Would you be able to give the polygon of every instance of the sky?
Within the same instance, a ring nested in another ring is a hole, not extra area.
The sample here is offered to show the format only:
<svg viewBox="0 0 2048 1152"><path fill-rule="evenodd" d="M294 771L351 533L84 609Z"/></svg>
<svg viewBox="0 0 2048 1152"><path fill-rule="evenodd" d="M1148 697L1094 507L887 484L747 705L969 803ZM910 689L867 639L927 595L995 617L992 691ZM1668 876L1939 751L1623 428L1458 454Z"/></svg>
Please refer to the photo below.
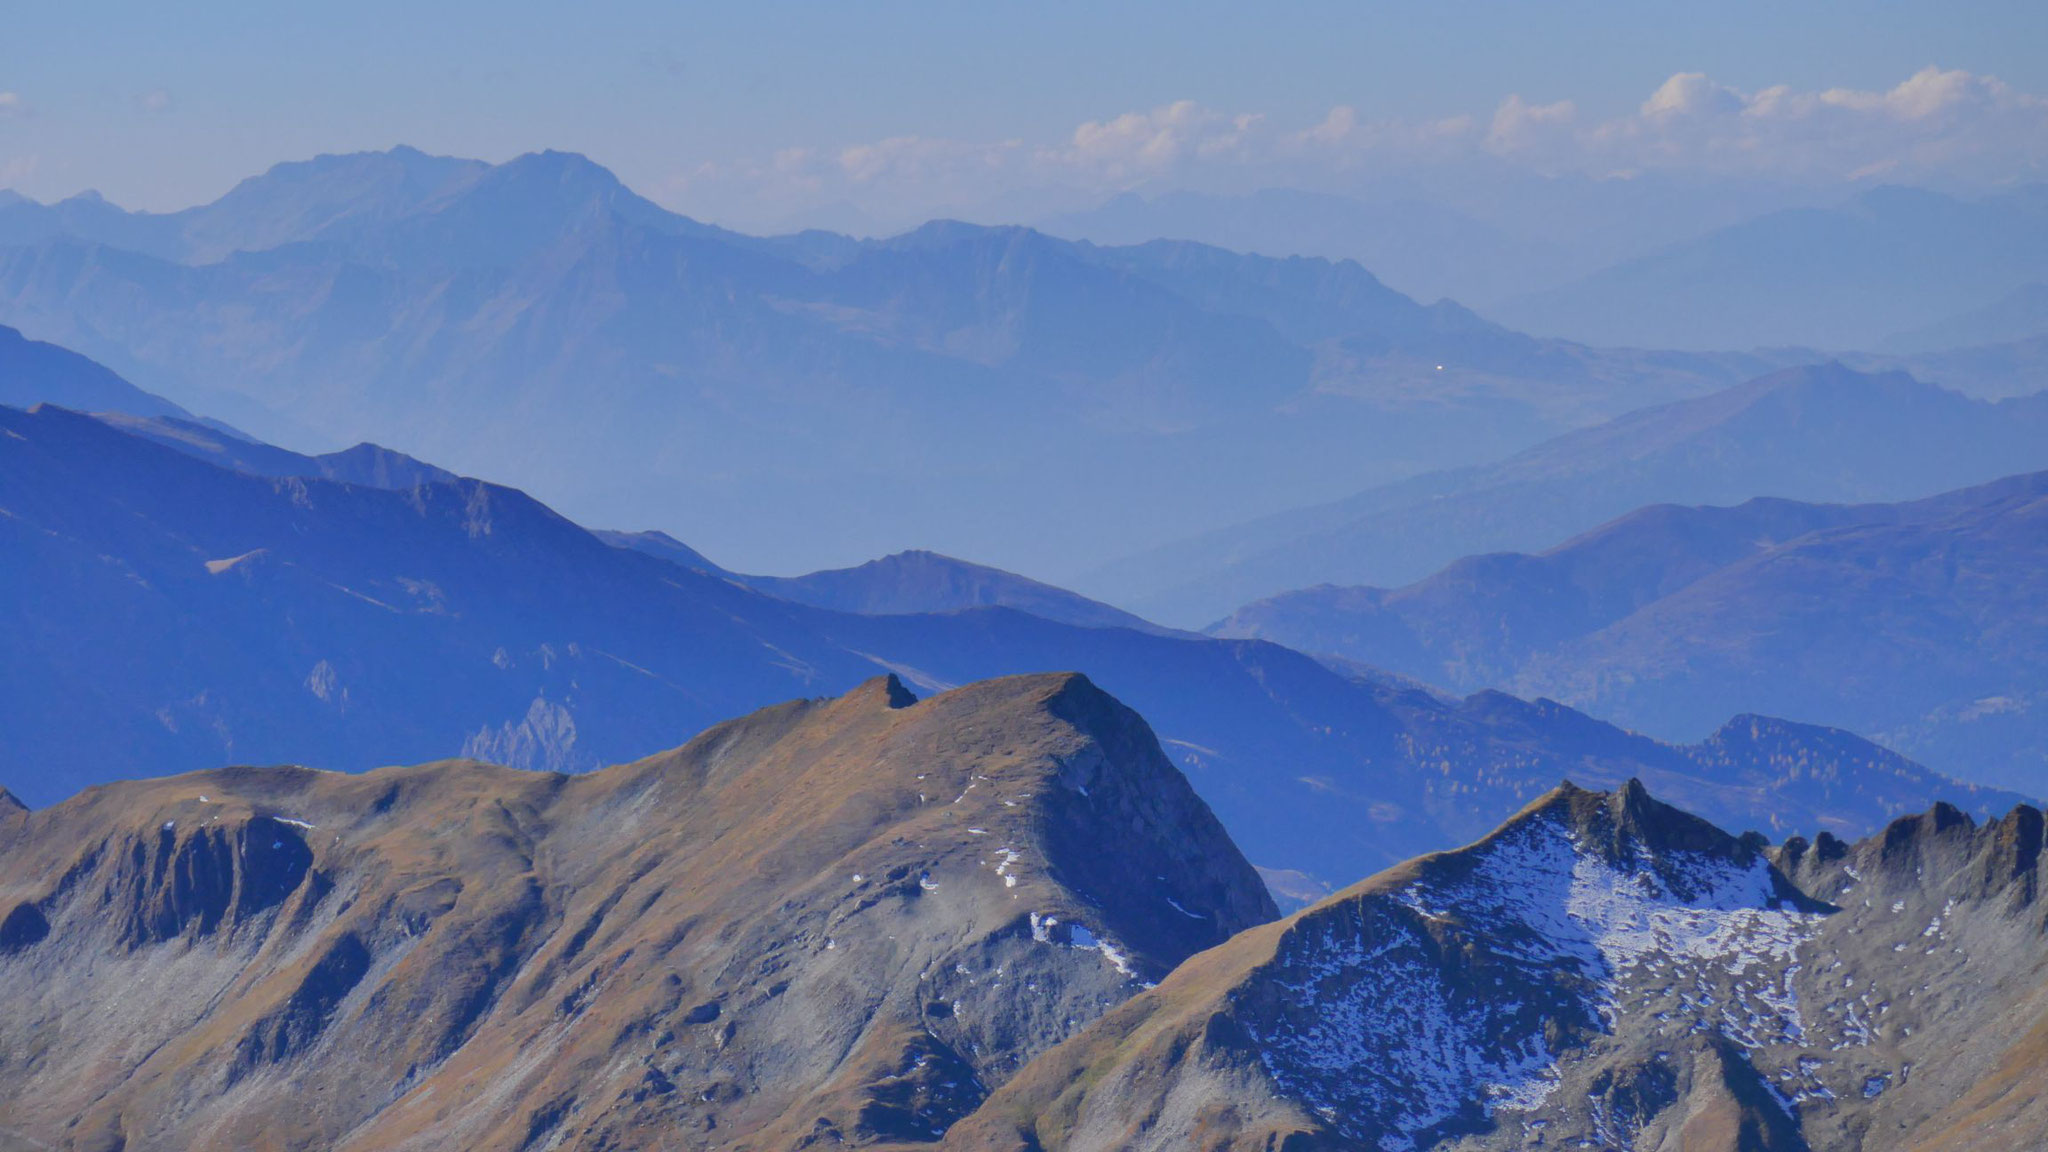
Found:
<svg viewBox="0 0 2048 1152"><path fill-rule="evenodd" d="M1404 181L1441 184L1502 172L1623 179L1654 171L1815 187L1879 180L1996 188L2048 171L2048 4L2002 0L1837 4L1735 0L1709 5L1571 2L1030 4L530 2L156 3L74 0L64 4L8 3L0 49L0 186L46 201L93 188L123 206L164 211L208 200L277 161L402 144L495 161L546 147L584 152L660 203L707 219L759 228L817 221L889 226L935 214L1020 218L1081 208L1124 190L1306 188L1347 193Z"/></svg>

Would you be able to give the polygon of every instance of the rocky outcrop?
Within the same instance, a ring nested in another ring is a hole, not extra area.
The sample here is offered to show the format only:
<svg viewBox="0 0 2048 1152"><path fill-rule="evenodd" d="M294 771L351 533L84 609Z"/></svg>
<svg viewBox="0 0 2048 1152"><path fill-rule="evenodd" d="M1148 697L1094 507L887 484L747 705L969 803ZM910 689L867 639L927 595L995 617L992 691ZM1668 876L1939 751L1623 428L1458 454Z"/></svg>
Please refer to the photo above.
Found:
<svg viewBox="0 0 2048 1152"><path fill-rule="evenodd" d="M2048 922L2037 905L2044 818L2027 806L1985 826L1944 804L1851 846L1826 834L1770 851L1756 836L1738 839L1652 799L1634 782L1609 795L1561 787L1470 848L1419 859L1202 955L1024 1071L948 1137L948 1147L1009 1152L1097 1149L1499 1149L1578 1147L1789 1152L1807 1149L2022 1147L2044 1130L2040 1068L2048 1027L2039 1005L2048 970L2038 945Z"/></svg>

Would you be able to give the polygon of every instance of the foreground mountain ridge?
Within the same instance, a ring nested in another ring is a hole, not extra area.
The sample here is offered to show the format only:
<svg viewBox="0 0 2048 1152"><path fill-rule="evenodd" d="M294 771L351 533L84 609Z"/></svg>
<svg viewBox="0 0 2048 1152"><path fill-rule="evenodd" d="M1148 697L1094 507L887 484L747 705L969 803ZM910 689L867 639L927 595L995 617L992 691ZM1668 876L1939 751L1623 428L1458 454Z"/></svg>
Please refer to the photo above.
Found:
<svg viewBox="0 0 2048 1152"><path fill-rule="evenodd" d="M793 702L715 727L676 751L575 778L458 761L349 776L290 768L236 768L97 788L52 809L0 811L0 1137L71 1149L183 1146L397 1148L627 1147L676 1137L703 1148L931 1140L1033 1056L1194 953L1276 914L1257 877L1136 716L1076 675L990 681L919 703L892 678L875 679L838 700Z"/></svg>
<svg viewBox="0 0 2048 1152"><path fill-rule="evenodd" d="M0 1147L96 1149L200 1143L262 1148L631 1147L668 1139L701 1148L926 1147L971 1150L1684 1148L1688 1152L2019 1147L2042 1123L2044 816L2026 805L1984 825L1943 804L1858 842L1733 836L1626 783L1612 794L1560 785L1472 845L1403 863L1280 921L1246 863L1136 716L1076 675L992 680L919 703L891 677L832 701L794 701L712 729L679 750L576 778L459 761L351 775L246 767L102 787L49 810L0 809ZM173 995L123 995L139 979Z"/></svg>
<svg viewBox="0 0 2048 1152"><path fill-rule="evenodd" d="M1767 850L1760 837L1736 838L1652 799L1634 782L1609 795L1562 786L1473 846L1411 862L1204 954L1035 1063L948 1136L948 1147L979 1150L1206 1149L1391 1150L1580 1147L1684 1148L1687 1152L2030 1147L2048 1121L2039 1096L2045 965L2040 955L2043 814L2026 805L1983 827L1944 805L1853 845L1825 835Z"/></svg>

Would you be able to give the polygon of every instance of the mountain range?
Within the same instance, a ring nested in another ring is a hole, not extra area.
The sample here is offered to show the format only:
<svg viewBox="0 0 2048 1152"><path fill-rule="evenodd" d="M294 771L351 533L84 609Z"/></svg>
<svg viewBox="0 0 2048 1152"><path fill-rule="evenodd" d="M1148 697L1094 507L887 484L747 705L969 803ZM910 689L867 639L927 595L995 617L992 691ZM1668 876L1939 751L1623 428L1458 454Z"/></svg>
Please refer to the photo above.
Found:
<svg viewBox="0 0 2048 1152"><path fill-rule="evenodd" d="M1252 870L1137 716L1077 675L992 680L920 701L893 677L874 678L840 699L788 703L715 727L679 749L579 777L455 761L353 774L246 767L111 784L40 812L0 799L0 1147L94 1150L165 1146L416 1148L632 1147L673 1140L701 1148L928 1147L966 1150L1671 1147L1695 1150L2008 1147L2040 1129L2043 815L2025 805L1984 826L1943 804L1863 840L1737 837L1653 798L1633 779L1606 794L1561 784L1469 846L1408 861L1280 920Z"/></svg>
<svg viewBox="0 0 2048 1152"><path fill-rule="evenodd" d="M1134 555L1078 581L1083 590L1168 624L1198 628L1253 600L1321 584L1399 586L1423 578L1463 556L1545 549L1648 504L1732 503L1760 496L1835 502L1903 500L2048 467L2048 391L1995 402L1977 399L1896 373L1859 373L1837 363L1780 371L1706 397L1651 407L1551 440L1494 464L1435 473L1366 490L1344 500L1254 521Z"/></svg>
<svg viewBox="0 0 2048 1152"><path fill-rule="evenodd" d="M1072 571L1122 552L1434 467L1478 462L1623 411L1720 388L1792 360L1777 356L1608 351L1510 332L1453 303L1418 304L1352 261L1246 256L1183 241L1108 248L1022 229L940 222L874 242L815 232L768 239L738 235L663 211L581 156L541 152L494 166L400 150L285 164L196 209L161 215L125 213L101 201L0 204L0 321L91 355L142 387L275 443L313 450L372 440L460 472L518 483L583 522L668 531L744 570L789 573L919 547L982 558L1011 570Z"/></svg>
<svg viewBox="0 0 2048 1152"><path fill-rule="evenodd" d="M1733 507L1650 506L1537 555L1510 553L1469 557L1402 589L1323 587L1249 604L1216 627L1218 635L1265 637L1306 651L1325 651L1461 690L1492 686L1554 697L1642 730L1675 736L1708 731L1730 712L1759 709L1876 734L1889 745L1977 780L2007 784L2037 780L2048 761L2047 619L2048 473L2037 472L1909 503L1851 505L1759 499Z"/></svg>
<svg viewBox="0 0 2048 1152"><path fill-rule="evenodd" d="M1158 728L1176 762L1275 886L1302 898L1415 853L1467 840L1565 775L1608 786L1634 776L1719 821L1778 832L1824 826L1852 836L1943 797L1987 815L2018 797L1957 783L1847 733L1744 716L1703 744L1681 748L1630 734L1563 707L1490 693L1447 698L1364 669L1341 672L1274 644L1051 620L1003 606L870 616L778 599L734 580L603 541L520 493L474 480L409 476L403 488L241 472L93 418L46 405L30 412L0 408L0 538L1 640L13 656L0 671L0 720L9 730L0 776L29 803L51 804L87 785L228 763L291 763L355 770L461 754L529 769L586 770L643 756L735 713L896 673L916 691L938 691L996 676L1077 669L1138 709Z"/></svg>
<svg viewBox="0 0 2048 1152"><path fill-rule="evenodd" d="M1240 252L1355 260L1397 289L1422 300L1447 298L1483 302L1521 295L1559 282L1559 267L1595 271L1571 246L1525 239L1431 199L1413 195L1370 204L1348 197L1274 187L1235 197L1178 190L1150 197L1127 191L1088 211L1065 213L1038 221L1035 226L1049 234L1111 245L1137 244L1164 237L1195 241Z"/></svg>

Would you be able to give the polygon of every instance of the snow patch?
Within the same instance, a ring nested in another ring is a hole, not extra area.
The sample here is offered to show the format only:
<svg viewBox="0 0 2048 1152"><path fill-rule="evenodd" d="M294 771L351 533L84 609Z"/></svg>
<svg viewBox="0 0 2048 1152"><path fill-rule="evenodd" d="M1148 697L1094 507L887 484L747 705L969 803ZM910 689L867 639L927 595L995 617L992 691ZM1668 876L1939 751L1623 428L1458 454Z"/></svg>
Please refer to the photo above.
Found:
<svg viewBox="0 0 2048 1152"><path fill-rule="evenodd" d="M1286 1004L1265 1020L1248 1021L1275 1081L1359 1139L1391 1151L1412 1147L1416 1136L1478 1102L1485 1113L1541 1104L1557 1086L1556 1056L1545 1045L1545 1023L1559 1021L1611 1031L1630 993L1692 984L1680 1003L1703 1026L1709 1019L1748 1045L1799 1041L1802 1027L1790 961L1822 917L1780 905L1768 864L1759 859L1746 866L1708 854L1673 852L1652 857L1638 847L1616 862L1581 841L1561 821L1549 816L1529 820L1474 854L1471 868L1412 882L1382 902L1366 901L1357 916L1326 915L1303 921L1284 943L1273 970ZM1437 925L1449 927L1494 952L1477 971L1443 950ZM1709 975L1743 976L1726 1002L1706 991ZM1484 975L1500 990L1475 996L1470 977Z"/></svg>

